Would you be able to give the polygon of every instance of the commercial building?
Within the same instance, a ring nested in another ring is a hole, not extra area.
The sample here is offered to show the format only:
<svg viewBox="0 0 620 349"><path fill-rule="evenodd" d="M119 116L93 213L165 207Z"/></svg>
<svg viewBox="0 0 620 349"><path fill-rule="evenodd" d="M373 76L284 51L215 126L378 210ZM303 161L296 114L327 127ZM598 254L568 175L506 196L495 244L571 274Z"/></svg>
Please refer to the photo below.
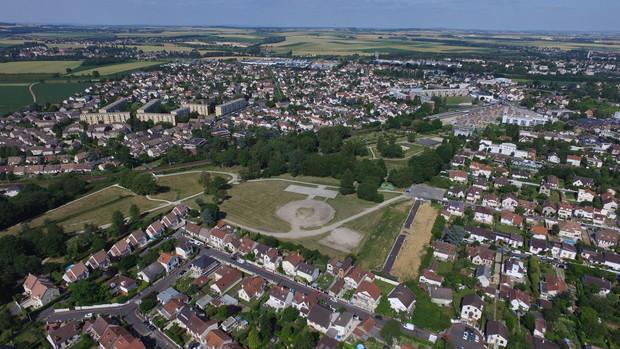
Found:
<svg viewBox="0 0 620 349"><path fill-rule="evenodd" d="M215 111L216 109L216 116L220 116L229 114L240 110L246 107L248 103L247 102L244 98L239 98L216 106Z"/></svg>

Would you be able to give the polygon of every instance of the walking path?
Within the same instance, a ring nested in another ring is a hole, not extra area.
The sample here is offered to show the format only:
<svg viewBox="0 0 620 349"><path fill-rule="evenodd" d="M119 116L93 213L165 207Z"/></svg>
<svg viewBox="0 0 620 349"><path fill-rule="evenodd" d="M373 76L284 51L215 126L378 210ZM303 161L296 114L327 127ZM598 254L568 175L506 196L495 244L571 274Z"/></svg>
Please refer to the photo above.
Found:
<svg viewBox="0 0 620 349"><path fill-rule="evenodd" d="M28 88L33 100L33 103L35 103L37 102L37 98L36 95L33 90L33 87L39 83L40 82L33 82L35 83L31 83Z"/></svg>
<svg viewBox="0 0 620 349"><path fill-rule="evenodd" d="M225 219L227 223L234 225L246 230L260 234L289 239L299 239L321 235L329 232L347 223L397 202L403 200L407 200L411 199L404 195L402 195L392 198L372 207L366 209L354 215L348 217L342 220L323 227L311 230L292 229L290 232L276 232L259 229L235 222L234 221Z"/></svg>

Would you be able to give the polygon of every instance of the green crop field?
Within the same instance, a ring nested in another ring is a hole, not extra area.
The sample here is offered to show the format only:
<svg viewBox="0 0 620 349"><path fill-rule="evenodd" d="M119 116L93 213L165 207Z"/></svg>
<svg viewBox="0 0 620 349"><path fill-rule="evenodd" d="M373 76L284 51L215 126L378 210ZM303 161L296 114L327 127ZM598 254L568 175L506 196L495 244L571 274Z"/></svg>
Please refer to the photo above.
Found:
<svg viewBox="0 0 620 349"><path fill-rule="evenodd" d="M22 107L30 104L33 102L32 97L28 89L28 84L0 84L0 115L2 115L18 110Z"/></svg>
<svg viewBox="0 0 620 349"><path fill-rule="evenodd" d="M85 82L77 82L55 81L49 81L46 82L33 85L33 90L37 98L37 104L44 105L47 103L57 103L66 99L75 93L84 91L87 88L92 84Z"/></svg>
<svg viewBox="0 0 620 349"><path fill-rule="evenodd" d="M136 62L122 63L98 67L90 69L80 71L75 73L75 75L91 75L94 71L98 71L100 75L104 76L116 74L130 71L162 64L162 61L140 61Z"/></svg>
<svg viewBox="0 0 620 349"><path fill-rule="evenodd" d="M62 74L66 73L66 68L74 69L80 66L81 61L21 61L17 62L12 62L0 63L0 74L52 74L57 73Z"/></svg>

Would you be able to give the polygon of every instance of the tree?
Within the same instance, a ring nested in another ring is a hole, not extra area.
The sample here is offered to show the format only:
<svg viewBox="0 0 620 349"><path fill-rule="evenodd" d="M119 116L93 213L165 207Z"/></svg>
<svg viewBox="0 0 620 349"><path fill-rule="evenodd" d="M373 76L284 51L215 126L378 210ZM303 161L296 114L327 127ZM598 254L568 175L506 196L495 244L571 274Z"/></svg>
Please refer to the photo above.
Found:
<svg viewBox="0 0 620 349"><path fill-rule="evenodd" d="M99 77L100 75L99 71L97 70L96 70L92 72L92 76L95 77Z"/></svg>
<svg viewBox="0 0 620 349"><path fill-rule="evenodd" d="M110 230L112 236L119 236L125 233L126 228L125 219L123 215L119 210L113 212L112 217L112 221L111 225Z"/></svg>
<svg viewBox="0 0 620 349"><path fill-rule="evenodd" d="M342 195L346 195L355 193L355 190L353 174L348 168L344 173L341 179L340 184L340 192Z"/></svg>
<svg viewBox="0 0 620 349"><path fill-rule="evenodd" d="M249 333L247 339L247 344L249 349L259 349L262 347L262 343L260 337L256 328L252 328Z"/></svg>
<svg viewBox="0 0 620 349"><path fill-rule="evenodd" d="M206 204L203 209L201 216L204 225L208 226L209 227L214 227L217 222L218 217L219 213L219 207L215 204Z"/></svg>
<svg viewBox="0 0 620 349"><path fill-rule="evenodd" d="M134 224L140 221L141 215L140 211L137 205L133 204L132 204L129 209L129 213L130 223L133 224Z"/></svg>
<svg viewBox="0 0 620 349"><path fill-rule="evenodd" d="M400 336L401 332L399 323L395 320L393 319L389 319L383 327L380 332L381 337L391 346L393 342L394 338L398 338Z"/></svg>
<svg viewBox="0 0 620 349"><path fill-rule="evenodd" d="M357 194L358 198L369 201L379 202L383 202L383 195L377 192L378 187L373 183L367 181L361 183L358 185Z"/></svg>
<svg viewBox="0 0 620 349"><path fill-rule="evenodd" d="M151 174L147 173L140 173L134 177L133 181L132 181L130 189L131 189L138 194L143 195L153 194L157 192L158 188L157 184L154 178Z"/></svg>

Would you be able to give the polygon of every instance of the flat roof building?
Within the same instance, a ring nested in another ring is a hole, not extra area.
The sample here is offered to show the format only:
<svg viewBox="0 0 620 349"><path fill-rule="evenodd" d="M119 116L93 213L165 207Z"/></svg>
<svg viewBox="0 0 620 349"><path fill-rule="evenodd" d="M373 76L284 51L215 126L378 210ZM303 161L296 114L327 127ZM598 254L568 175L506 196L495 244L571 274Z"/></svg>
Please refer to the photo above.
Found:
<svg viewBox="0 0 620 349"><path fill-rule="evenodd" d="M221 116L229 114L240 110L246 107L248 103L247 102L244 98L239 98L216 106L216 116Z"/></svg>

